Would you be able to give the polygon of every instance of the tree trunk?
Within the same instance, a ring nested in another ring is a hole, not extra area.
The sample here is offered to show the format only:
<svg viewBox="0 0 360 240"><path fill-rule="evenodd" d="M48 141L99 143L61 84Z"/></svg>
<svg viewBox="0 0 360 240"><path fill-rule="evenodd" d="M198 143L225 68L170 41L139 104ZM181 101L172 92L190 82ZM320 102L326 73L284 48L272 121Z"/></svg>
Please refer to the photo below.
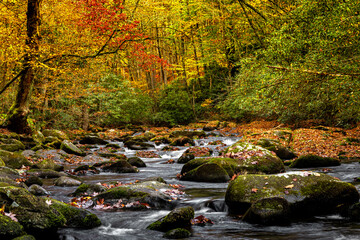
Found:
<svg viewBox="0 0 360 240"><path fill-rule="evenodd" d="M27 119L29 111L29 104L31 96L33 86L34 82L34 66L36 58L37 53L39 49L39 44L40 8L40 4L42 0L28 0L27 17L27 32L26 47L27 51L23 59L23 67L24 71L21 77L14 105L11 108L8 115L7 124L7 128L13 131L20 133L30 133L31 129L28 124Z"/></svg>

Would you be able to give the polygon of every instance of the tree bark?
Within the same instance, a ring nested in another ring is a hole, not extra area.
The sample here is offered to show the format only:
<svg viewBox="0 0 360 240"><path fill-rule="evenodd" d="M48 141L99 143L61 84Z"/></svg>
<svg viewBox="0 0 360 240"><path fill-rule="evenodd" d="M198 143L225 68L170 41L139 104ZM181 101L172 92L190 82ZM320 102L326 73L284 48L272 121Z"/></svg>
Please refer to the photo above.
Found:
<svg viewBox="0 0 360 240"><path fill-rule="evenodd" d="M26 49L26 53L23 59L23 73L21 76L15 101L14 105L11 108L8 115L7 124L7 129L20 133L31 133L31 129L28 124L27 119L29 112L29 104L32 90L34 82L34 67L37 55L39 48L39 42L40 38L39 34L40 18L40 5L42 0L28 0L27 13L27 36L25 44Z"/></svg>

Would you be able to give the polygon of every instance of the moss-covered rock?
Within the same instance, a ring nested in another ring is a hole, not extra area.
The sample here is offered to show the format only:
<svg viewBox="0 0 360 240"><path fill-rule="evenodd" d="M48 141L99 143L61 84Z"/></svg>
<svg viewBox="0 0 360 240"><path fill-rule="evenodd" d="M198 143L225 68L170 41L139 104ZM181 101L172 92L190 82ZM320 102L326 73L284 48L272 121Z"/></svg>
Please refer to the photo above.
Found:
<svg viewBox="0 0 360 240"><path fill-rule="evenodd" d="M170 135L171 138L183 137L187 137L192 139L197 138L206 137L206 133L203 131L173 131Z"/></svg>
<svg viewBox="0 0 360 240"><path fill-rule="evenodd" d="M194 209L190 206L187 207L177 208L171 211L168 215L149 225L147 228L151 230L161 231L166 232L173 229L180 228L189 228L191 225L191 221L194 217Z"/></svg>
<svg viewBox="0 0 360 240"><path fill-rule="evenodd" d="M25 233L21 224L12 220L10 217L0 214L0 239L11 239L25 234Z"/></svg>
<svg viewBox="0 0 360 240"><path fill-rule="evenodd" d="M20 175L18 171L14 169L7 167L0 167L0 177L6 177L11 179L14 180L17 178L20 178Z"/></svg>
<svg viewBox="0 0 360 240"><path fill-rule="evenodd" d="M0 187L0 203L1 205L5 204L8 211L16 215L16 217L21 225L24 227L25 231L30 233L35 232L41 232L52 231L60 227L64 226L65 222L65 218L56 210L52 208L46 203L44 199L35 196L29 192L25 189L11 186L5 187Z"/></svg>
<svg viewBox="0 0 360 240"><path fill-rule="evenodd" d="M96 196L93 200L104 199L106 203L116 203L120 198L124 202L122 203L139 201L141 203L147 203L150 207L154 208L163 209L169 209L173 207L177 203L172 198L172 197L164 193L164 191L174 189L166 184L156 181L148 181L144 182L140 182L135 184L119 186L119 187L112 188ZM145 206L139 206L145 209Z"/></svg>
<svg viewBox="0 0 360 240"><path fill-rule="evenodd" d="M56 200L47 198L49 199L46 200L51 201L51 206L54 208L64 216L66 220L66 226L69 227L81 228L88 229L97 227L101 225L101 222L99 218L94 214L86 210L72 206Z"/></svg>
<svg viewBox="0 0 360 240"><path fill-rule="evenodd" d="M54 183L55 186L69 187L70 186L80 186L82 182L73 178L66 176L61 176L61 177L55 180Z"/></svg>
<svg viewBox="0 0 360 240"><path fill-rule="evenodd" d="M104 145L108 144L108 141L104 140L97 135L87 135L83 137L82 137L79 142L81 144L89 144Z"/></svg>
<svg viewBox="0 0 360 240"><path fill-rule="evenodd" d="M189 238L191 236L191 232L189 230L182 228L177 228L169 231L164 234L163 237L169 239L178 239Z"/></svg>
<svg viewBox="0 0 360 240"><path fill-rule="evenodd" d="M30 178L29 176L27 180L26 178L25 184L28 186L32 186L30 185L36 184L40 186L44 185L43 184L43 181L37 176L30 176Z"/></svg>
<svg viewBox="0 0 360 240"><path fill-rule="evenodd" d="M32 165L25 157L18 153L15 153L3 150L0 150L0 157L4 162L7 167L18 169L22 167L23 165L26 166L32 166Z"/></svg>
<svg viewBox="0 0 360 240"><path fill-rule="evenodd" d="M249 209L243 217L243 220L248 222L269 225L285 225L290 223L290 210L289 203L284 198L276 197L272 197L270 198L264 198L257 201L253 203Z"/></svg>
<svg viewBox="0 0 360 240"><path fill-rule="evenodd" d="M30 235L22 235L24 236L20 236L13 239L11 240L36 240L36 238L34 236Z"/></svg>
<svg viewBox="0 0 360 240"><path fill-rule="evenodd" d="M28 189L29 192L36 196L43 196L50 195L50 193L44 189L44 188L39 185L36 184L32 184Z"/></svg>
<svg viewBox="0 0 360 240"><path fill-rule="evenodd" d="M147 143L139 141L133 140L128 140L124 142L124 146L132 150L146 150L152 148L154 148L154 145L152 144Z"/></svg>
<svg viewBox="0 0 360 240"><path fill-rule="evenodd" d="M292 159L296 157L296 154L288 148L284 146L283 146L277 141L269 139L261 139L257 141L257 145L258 145L266 149L275 153L280 159L287 160Z"/></svg>
<svg viewBox="0 0 360 240"><path fill-rule="evenodd" d="M36 168L43 169L49 169L57 171L62 171L64 170L64 166L57 164L56 164L54 160L49 158L46 158L40 162L36 163L34 167Z"/></svg>
<svg viewBox="0 0 360 240"><path fill-rule="evenodd" d="M325 174L309 172L291 172L287 173L274 175L240 175L235 180L230 182L227 189L225 199L226 203L231 211L237 213L244 213L250 208L252 204L260 200L275 197L283 198L288 201L290 209L291 216L324 214L333 213L339 205L348 206L359 201L359 194L355 187L349 183L343 182Z"/></svg>
<svg viewBox="0 0 360 240"><path fill-rule="evenodd" d="M14 152L18 151L23 150L25 149L25 145L20 141L16 139L0 139L0 149L3 150L7 151Z"/></svg>
<svg viewBox="0 0 360 240"><path fill-rule="evenodd" d="M294 168L304 168L321 167L338 166L341 164L339 160L334 158L317 156L318 155L303 155L305 156L301 156L294 161L289 167Z"/></svg>
<svg viewBox="0 0 360 240"><path fill-rule="evenodd" d="M40 178L58 178L62 176L67 176L66 174L62 172L58 172L50 169L31 169L27 171L27 174L31 176L36 176Z"/></svg>
<svg viewBox="0 0 360 240"><path fill-rule="evenodd" d="M83 183L74 191L76 192L72 193L72 196L91 195L94 193L101 193L106 191L107 189L107 188L99 184L87 184Z"/></svg>
<svg viewBox="0 0 360 240"><path fill-rule="evenodd" d="M190 153L186 153L184 152L177 161L179 163L186 163L194 159L195 159L195 158L194 154Z"/></svg>
<svg viewBox="0 0 360 240"><path fill-rule="evenodd" d="M109 164L103 165L102 164L102 169L105 171L120 173L134 173L138 172L138 169L134 167L129 163L125 160L120 160Z"/></svg>
<svg viewBox="0 0 360 240"><path fill-rule="evenodd" d="M132 165L133 166L140 168L142 167L146 167L145 161L144 163L139 157L132 157L127 159L128 163Z"/></svg>
<svg viewBox="0 0 360 240"><path fill-rule="evenodd" d="M63 140L61 144L60 149L66 152L67 153L76 155L81 156L86 156L86 153L81 150L77 147L71 142L67 140Z"/></svg>
<svg viewBox="0 0 360 240"><path fill-rule="evenodd" d="M179 137L175 139L168 145L173 146L195 146L195 144L194 140L188 137Z"/></svg>
<svg viewBox="0 0 360 240"><path fill-rule="evenodd" d="M230 158L237 159L243 169L250 173L263 172L261 173L271 174L283 172L285 169L283 161L272 152L264 148L248 143L249 142L238 141L238 142L229 147L224 151L223 155Z"/></svg>
<svg viewBox="0 0 360 240"><path fill-rule="evenodd" d="M55 137L61 140L69 140L69 138L66 133L63 132L59 130L51 129L44 129L46 130L42 130L44 131L42 132L45 137L49 137L50 136Z"/></svg>

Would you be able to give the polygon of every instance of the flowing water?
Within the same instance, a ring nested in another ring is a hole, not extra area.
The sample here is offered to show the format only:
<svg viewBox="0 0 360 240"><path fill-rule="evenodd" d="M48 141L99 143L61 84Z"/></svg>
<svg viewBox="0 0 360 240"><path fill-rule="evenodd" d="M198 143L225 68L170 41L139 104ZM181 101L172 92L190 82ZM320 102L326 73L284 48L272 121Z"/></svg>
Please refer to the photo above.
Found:
<svg viewBox="0 0 360 240"><path fill-rule="evenodd" d="M152 150L157 152L162 158L141 158L147 164L147 168L140 168L140 173L122 174L104 173L82 177L85 183L93 183L114 181L129 182L155 177L161 177L170 184L180 184L185 186L186 197L180 201L179 206L193 206L195 210L195 216L203 215L215 223L202 226L192 226L192 239L336 239L341 240L360 239L360 223L351 222L337 215L315 217L298 222L294 222L287 226L265 226L246 223L235 217L228 214L224 199L227 183L204 183L185 181L179 181L175 175L181 172L182 164L163 164L170 159L177 160L187 148L182 146L179 151L165 152L160 150L166 145L161 145ZM162 239L163 233L145 229L148 225L169 213L169 211L150 209L146 211L122 211L110 212L93 210L102 221L102 226L91 230L71 229L62 229L58 231L59 239L74 240L99 239L103 240L118 239L145 239L149 240ZM360 164L356 162L330 168L329 174L351 183L354 178L360 176ZM228 146L235 142L240 138L232 137L211 137L207 139L197 140L196 144L214 149L213 155L218 155L217 146L207 144L212 141L220 140ZM52 197L67 202L71 199L66 195L72 193L76 188L63 188L53 186L49 183L45 188L52 193ZM131 158L137 152L124 148L119 152ZM122 142L113 142L122 146Z"/></svg>

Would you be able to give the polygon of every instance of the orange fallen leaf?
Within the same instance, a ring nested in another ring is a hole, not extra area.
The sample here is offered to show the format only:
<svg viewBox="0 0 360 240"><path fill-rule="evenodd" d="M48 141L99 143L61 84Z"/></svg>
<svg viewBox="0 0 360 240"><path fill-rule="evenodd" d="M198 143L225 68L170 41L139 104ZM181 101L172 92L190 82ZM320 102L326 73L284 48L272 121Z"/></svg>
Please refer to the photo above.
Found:
<svg viewBox="0 0 360 240"><path fill-rule="evenodd" d="M259 190L256 188L252 188L251 191L253 193L255 193Z"/></svg>

